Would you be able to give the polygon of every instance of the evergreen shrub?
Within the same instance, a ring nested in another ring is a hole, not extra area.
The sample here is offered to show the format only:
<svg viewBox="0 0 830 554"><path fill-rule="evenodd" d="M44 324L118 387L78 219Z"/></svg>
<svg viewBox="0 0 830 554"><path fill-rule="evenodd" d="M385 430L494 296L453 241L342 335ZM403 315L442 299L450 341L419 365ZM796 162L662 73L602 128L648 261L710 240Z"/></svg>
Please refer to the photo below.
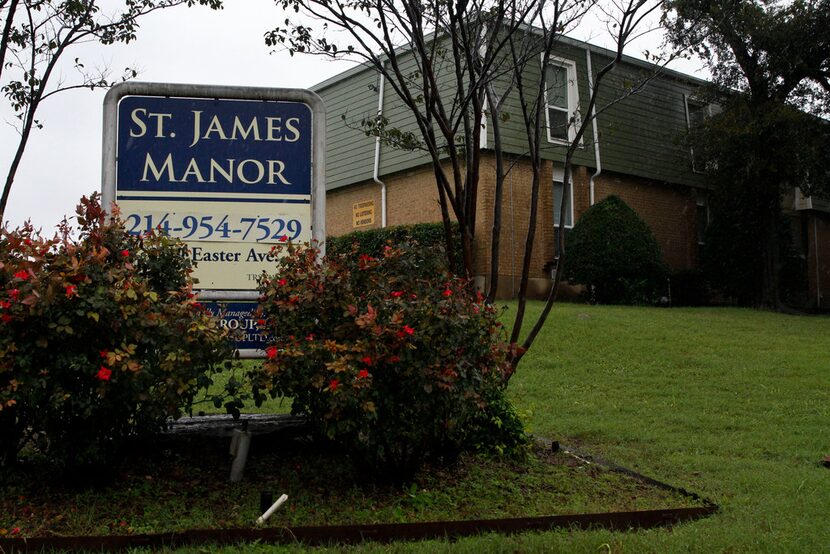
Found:
<svg viewBox="0 0 830 554"><path fill-rule="evenodd" d="M592 301L604 304L651 304L666 293L667 268L663 262L660 249L649 227L623 200L616 196L609 196L585 211L568 236L564 268L564 275L568 280L586 285Z"/></svg>
<svg viewBox="0 0 830 554"><path fill-rule="evenodd" d="M410 254L415 257L413 267L423 277L445 272L448 267L448 257L446 253L446 243L443 222L396 226L352 232L338 237L328 237L326 244L327 253L336 255L350 253L355 249L358 253L376 257L382 256L385 246L418 245L417 251ZM463 261L459 225L454 221L451 226L453 235L455 267L450 270L457 275L463 275Z"/></svg>
<svg viewBox="0 0 830 554"><path fill-rule="evenodd" d="M331 253L320 262L316 248L287 245L285 255L278 260L276 274L261 281L260 289L263 322L271 340L263 367L253 373L254 397L260 403L267 395L292 397L292 411L306 415L320 437L329 439L353 456L367 478L383 481L406 481L427 461L451 461L463 450L520 451L525 439L521 424L503 392L510 369L504 331L494 308L484 303L482 296L471 292L470 283L445 273L433 274L429 280L420 277L421 250L411 246L385 246L378 257L359 252L356 246L349 252Z"/></svg>

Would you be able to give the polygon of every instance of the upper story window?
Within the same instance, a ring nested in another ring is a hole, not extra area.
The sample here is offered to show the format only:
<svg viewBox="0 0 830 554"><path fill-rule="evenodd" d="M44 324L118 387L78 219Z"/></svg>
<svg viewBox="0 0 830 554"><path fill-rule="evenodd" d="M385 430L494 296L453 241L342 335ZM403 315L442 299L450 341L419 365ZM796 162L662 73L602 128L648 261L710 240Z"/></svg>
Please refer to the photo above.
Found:
<svg viewBox="0 0 830 554"><path fill-rule="evenodd" d="M687 128L690 131L700 128L708 117L712 115L712 105L706 104L694 100L687 95L684 95L684 104ZM696 155L694 148L690 145L689 150L692 166L692 170L696 173L705 173L706 166L700 155Z"/></svg>
<svg viewBox="0 0 830 554"><path fill-rule="evenodd" d="M545 69L545 95L548 141L566 143L574 139L579 121L577 108L578 100L576 66L573 61L556 58L552 58Z"/></svg>

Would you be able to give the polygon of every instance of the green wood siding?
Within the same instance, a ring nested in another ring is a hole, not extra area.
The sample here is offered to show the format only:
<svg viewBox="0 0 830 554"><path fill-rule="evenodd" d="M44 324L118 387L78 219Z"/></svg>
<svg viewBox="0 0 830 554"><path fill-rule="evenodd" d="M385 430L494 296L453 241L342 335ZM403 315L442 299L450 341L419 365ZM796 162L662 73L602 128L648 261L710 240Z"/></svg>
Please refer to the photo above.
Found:
<svg viewBox="0 0 830 554"><path fill-rule="evenodd" d="M358 127L364 117L373 117L377 110L377 93L371 89L377 85L377 75L373 69L356 68L346 72L346 77L339 80L333 79L314 88L324 101L326 108L326 189L330 190L372 178L375 142L374 138L366 136Z"/></svg>
<svg viewBox="0 0 830 554"><path fill-rule="evenodd" d="M693 92L697 84L691 80L685 82L673 72L654 74L654 68L624 60L601 83L597 106L597 124L600 148L600 159L603 170L676 183L697 186L703 185L702 176L693 173L688 149L681 144L686 127L684 95ZM554 52L555 57L573 62L576 67L580 117L585 118L590 95L586 49L570 44L560 44ZM511 118L502 127L504 150L514 155L521 155L527 151L527 142L521 119L521 110L518 93L513 92L504 106ZM596 168L593 128L589 126L574 157L574 164ZM545 142L543 158L563 162L565 147ZM612 58L592 50L591 60L594 75ZM527 83L537 83L542 74L539 65L529 65L526 72ZM633 94L626 94L630 87L647 80L643 89ZM487 140L493 140L491 132Z"/></svg>
<svg viewBox="0 0 830 554"><path fill-rule="evenodd" d="M367 136L359 129L362 119L374 117L377 112L379 79L374 69L357 67L312 88L323 100L327 109L326 184L327 191L372 179L373 173L375 139ZM422 150L408 151L381 145L379 174L383 176L420 166L429 162L429 154ZM389 121L389 126L420 135L419 129L410 111L398 97L391 85L387 82L384 88L383 114ZM408 74L417 70L417 65L412 57L407 58L402 56L400 60L401 73ZM448 64L439 75L439 83L448 87L453 86L452 67Z"/></svg>
<svg viewBox="0 0 830 554"><path fill-rule="evenodd" d="M647 69L629 64L620 64L609 76L605 87L600 88L598 123L603 169L658 180L695 186L704 185L702 177L692 171L689 149L682 144L687 127L684 96L694 91L696 85L689 81L685 83L671 75L655 74ZM624 91L645 79L649 79L643 89L626 97ZM594 71L607 62L608 58L593 54Z"/></svg>
<svg viewBox="0 0 830 554"><path fill-rule="evenodd" d="M704 186L705 182L702 176L692 171L689 151L681 144L686 125L684 96L694 91L701 81L669 71L653 76L654 67L644 62L625 59L607 78L600 90L598 124L602 170L692 186ZM366 117L373 117L377 109L377 74L373 69L357 67L317 86L315 90L325 101L327 112L327 190L365 181L372 178L375 140L359 131L360 121ZM578 109L582 118L586 118L589 93L586 44L566 39L556 49L554 56L574 63L577 81ZM502 125L503 147L508 156L526 155L527 147L518 95L514 90L505 101L504 111L509 118ZM428 153L420 151L405 151L382 145L380 159L381 176L406 170L429 162ZM414 119L387 82L384 97L384 114L392 126L418 134ZM593 128L589 126L574 157L574 164L596 168ZM543 158L562 162L566 147L548 142L543 129ZM610 60L607 51L591 47L592 70L595 74ZM525 77L528 83L537 83L542 75L540 64L530 64ZM625 91L648 76L651 80L639 91L628 96ZM447 67L439 81L450 87L454 85L451 68ZM404 73L417 69L413 60L403 60ZM487 146L493 147L492 127L488 125Z"/></svg>
<svg viewBox="0 0 830 554"><path fill-rule="evenodd" d="M380 159L381 174L387 175L422 165L430 161L428 152L421 150L408 151L383 145L381 150ZM384 96L384 115L388 120L390 126L405 132L413 132L420 140L421 134L410 109L398 98L397 94L391 85L387 83ZM405 75L412 75L419 70L413 56L399 56L400 71ZM410 88L413 95L417 95L419 90L417 77Z"/></svg>

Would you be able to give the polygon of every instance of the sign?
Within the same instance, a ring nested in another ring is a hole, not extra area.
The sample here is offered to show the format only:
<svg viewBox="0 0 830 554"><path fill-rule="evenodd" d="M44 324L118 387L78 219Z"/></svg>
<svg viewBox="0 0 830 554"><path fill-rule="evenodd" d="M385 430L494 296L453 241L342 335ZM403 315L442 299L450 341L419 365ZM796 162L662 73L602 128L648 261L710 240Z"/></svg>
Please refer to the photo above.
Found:
<svg viewBox="0 0 830 554"><path fill-rule="evenodd" d="M353 228L369 226L374 225L374 200L353 203Z"/></svg>
<svg viewBox="0 0 830 554"><path fill-rule="evenodd" d="M220 325L237 334L236 348L241 350L264 351L267 346L267 336L258 322L256 311L258 304L254 302L227 302L210 301L202 303L213 317L220 318Z"/></svg>
<svg viewBox="0 0 830 554"><path fill-rule="evenodd" d="M324 139L326 114L320 97L307 90L240 87L219 87L131 82L114 86L107 94L104 105L102 201L107 208L116 203L129 233L141 234L156 229L187 242L200 299L214 301L217 314L221 305L241 314L247 307L232 303L257 300L257 278L264 272L273 272L275 258L271 248L278 243L323 241L325 234ZM254 340L238 344L242 355L261 352L262 343ZM230 326L248 325L246 315L224 320Z"/></svg>
<svg viewBox="0 0 830 554"><path fill-rule="evenodd" d="M129 232L138 234L157 229L187 242L195 268L194 277L201 290L255 290L258 275L273 268L272 246L281 242L305 242L322 238L323 218L313 219L313 196L324 196L321 174L315 181L314 169L322 144L314 141L323 121L320 99L308 91L174 85L154 85L147 83L127 83L113 88L115 109L115 160L114 183L103 183L114 188L111 200L116 202Z"/></svg>

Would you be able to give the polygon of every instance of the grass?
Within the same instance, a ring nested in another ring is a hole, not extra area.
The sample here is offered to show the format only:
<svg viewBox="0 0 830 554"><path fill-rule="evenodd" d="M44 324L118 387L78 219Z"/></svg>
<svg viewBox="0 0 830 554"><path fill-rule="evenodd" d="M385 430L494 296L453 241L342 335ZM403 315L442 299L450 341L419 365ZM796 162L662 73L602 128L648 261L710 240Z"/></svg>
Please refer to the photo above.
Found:
<svg viewBox="0 0 830 554"><path fill-rule="evenodd" d="M213 384L209 389L208 394L221 394L229 380L233 376L239 380L244 379L244 374L253 367L262 363L258 360L241 360L238 368L233 371L228 371L214 375ZM291 398L278 397L276 398L269 398L263 402L261 406L255 406L252 401L247 402L247 405L243 411L246 413L290 413L291 409ZM193 407L193 411L194 415L199 413L206 414L223 414L227 413L224 407L216 407L212 402L197 399Z"/></svg>
<svg viewBox="0 0 830 554"><path fill-rule="evenodd" d="M659 551L748 551L816 552L830 549L830 526L826 525L830 494L830 472L817 462L830 452L830 318L792 316L736 309L659 309L562 305L558 309L511 384L510 392L521 407L533 410L532 427L541 434L581 443L587 450L708 496L723 507L715 518L674 530L612 537L612 549ZM560 545L588 550L603 544L595 534L587 533L554 538Z"/></svg>
<svg viewBox="0 0 830 554"><path fill-rule="evenodd" d="M47 536L161 533L198 528L251 527L259 512L259 491L272 491L275 498L284 491L291 501L268 522L273 526L388 523L514 517L701 506L691 498L642 483L631 478L537 446L527 460L466 456L451 466L423 471L412 485L401 487L371 485L360 471L344 463L344 458L317 449L305 441L266 442L263 436L252 441L252 454L242 484L228 484L227 440L201 438L163 442L128 463L113 484L105 488L72 490L62 483L52 486L47 479L30 479L37 473L21 472L6 483L0 503L0 533L19 527L23 536Z"/></svg>
<svg viewBox="0 0 830 554"><path fill-rule="evenodd" d="M531 414L527 422L533 432L569 443L675 485L698 492L720 504L722 510L713 517L674 528L626 533L599 531L562 531L511 536L489 535L451 543L438 541L389 545L366 545L353 550L364 552L569 552L601 553L680 552L830 552L830 470L819 465L819 460L830 453L830 318L794 316L727 308L669 309L593 306L565 304L558 306L512 380L509 390L518 408ZM280 549L261 544L211 550L223 553L301 551L301 547ZM531 304L529 317L541 310L540 304Z"/></svg>
<svg viewBox="0 0 830 554"><path fill-rule="evenodd" d="M830 550L830 526L826 515L830 504L830 471L817 462L830 452L830 318L792 316L735 309L662 309L565 305L558 306L512 380L509 391L519 409L529 414L528 423L533 432L562 441L675 485L692 490L720 504L722 510L713 517L672 529L622 533L603 531L530 533L513 536L489 535L452 542L434 541L385 545L369 544L353 549L360 552L676 552L820 552ZM179 552L254 552L303 551L300 546L284 548L251 544L233 548L190 548ZM540 304L531 304L529 317L539 312Z"/></svg>

